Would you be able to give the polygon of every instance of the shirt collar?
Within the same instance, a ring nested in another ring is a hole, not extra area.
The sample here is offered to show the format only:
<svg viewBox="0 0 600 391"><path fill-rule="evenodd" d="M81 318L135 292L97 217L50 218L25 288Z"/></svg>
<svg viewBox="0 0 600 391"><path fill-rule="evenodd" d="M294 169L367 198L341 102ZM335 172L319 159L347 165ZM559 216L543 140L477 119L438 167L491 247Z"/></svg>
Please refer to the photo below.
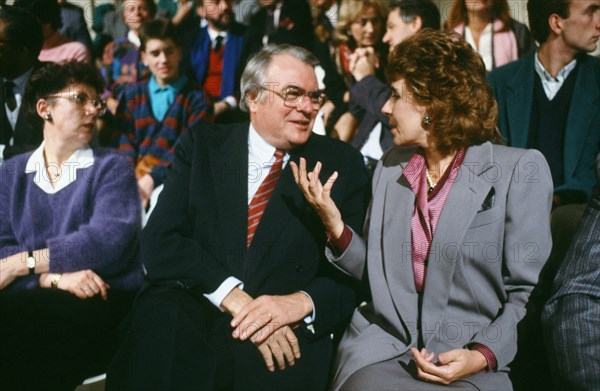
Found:
<svg viewBox="0 0 600 391"><path fill-rule="evenodd" d="M266 163L271 164L274 160L274 156L276 148L268 143L255 129L252 124L250 124L248 137L249 157L251 157L250 162L257 163L262 166ZM286 151L283 160L283 166L285 167L290 156Z"/></svg>
<svg viewBox="0 0 600 391"><path fill-rule="evenodd" d="M225 31L218 31L214 30L207 26L207 31L209 35L211 42L214 42L217 37L218 36L224 37L223 38L223 42L224 44L227 39L227 32Z"/></svg>
<svg viewBox="0 0 600 391"><path fill-rule="evenodd" d="M177 94L184 87L188 80L187 76L183 75L178 79L174 82L164 87L159 86L156 80L154 75L152 75L149 82L149 88L150 92L154 94L159 93L164 91L168 91Z"/></svg>
<svg viewBox="0 0 600 391"><path fill-rule="evenodd" d="M60 174L53 187L49 180L48 175L45 168L44 149L45 142L41 142L43 143L32 153L27 162L25 169L25 174L35 173L34 182L40 189L49 194L56 193L77 180L77 169L86 168L94 164L94 157L93 150L87 145L76 150L63 164L63 168L58 168L56 163L49 162L49 169L60 169Z"/></svg>
<svg viewBox="0 0 600 391"><path fill-rule="evenodd" d="M33 67L27 71L16 78L12 80L15 84L15 88L21 93L21 96L23 94L28 81L33 71ZM7 80L9 79L4 79ZM16 90L15 93L17 92Z"/></svg>
<svg viewBox="0 0 600 391"><path fill-rule="evenodd" d="M138 48L140 47L141 43L139 36L138 36L131 30L129 30L127 34L127 39L132 43Z"/></svg>
<svg viewBox="0 0 600 391"><path fill-rule="evenodd" d="M333 4L325 13L331 24L335 29L337 27L338 15L338 7L337 2L334 2Z"/></svg>
<svg viewBox="0 0 600 391"><path fill-rule="evenodd" d="M577 59L575 58L559 71L556 78L553 78L549 72L545 68L539 60L539 52L537 52L535 56L535 70L539 76L543 81L549 82L553 81L560 82L564 81L575 68L577 63Z"/></svg>

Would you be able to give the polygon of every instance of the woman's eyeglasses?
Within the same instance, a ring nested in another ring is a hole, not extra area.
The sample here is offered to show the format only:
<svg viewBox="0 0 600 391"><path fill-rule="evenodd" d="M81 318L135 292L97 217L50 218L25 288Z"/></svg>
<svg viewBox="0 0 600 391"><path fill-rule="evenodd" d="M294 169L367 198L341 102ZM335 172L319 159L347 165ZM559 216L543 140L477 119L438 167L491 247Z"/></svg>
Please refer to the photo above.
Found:
<svg viewBox="0 0 600 391"><path fill-rule="evenodd" d="M74 103L82 107L87 107L89 103L95 108L99 116L105 115L106 109L106 102L98 97L92 98L84 92L76 92L72 93L68 93L68 97L60 94L52 95L47 98L49 100L54 99L65 98Z"/></svg>

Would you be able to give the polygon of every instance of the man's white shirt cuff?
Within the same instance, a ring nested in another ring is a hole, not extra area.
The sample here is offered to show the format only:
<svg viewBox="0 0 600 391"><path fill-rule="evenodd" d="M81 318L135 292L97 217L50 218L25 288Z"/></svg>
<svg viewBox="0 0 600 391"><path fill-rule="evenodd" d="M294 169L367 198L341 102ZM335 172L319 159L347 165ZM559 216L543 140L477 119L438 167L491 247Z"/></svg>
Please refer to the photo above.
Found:
<svg viewBox="0 0 600 391"><path fill-rule="evenodd" d="M230 292L237 287L243 290L243 282L236 278L232 276L230 276L213 292L209 294L203 294L209 301L223 312L225 311L221 307L221 303Z"/></svg>

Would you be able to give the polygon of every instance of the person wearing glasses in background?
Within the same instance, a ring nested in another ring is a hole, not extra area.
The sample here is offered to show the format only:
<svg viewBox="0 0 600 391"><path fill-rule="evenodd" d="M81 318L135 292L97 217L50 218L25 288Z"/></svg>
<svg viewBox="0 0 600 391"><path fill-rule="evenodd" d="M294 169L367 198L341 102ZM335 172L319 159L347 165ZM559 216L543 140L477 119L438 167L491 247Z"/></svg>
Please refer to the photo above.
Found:
<svg viewBox="0 0 600 391"><path fill-rule="evenodd" d="M0 333L3 337L0 350L0 390L45 389L72 389L85 378L104 371L116 345L116 327L144 278L138 256L141 212L133 166L115 151L90 147L96 118L105 112L105 103L98 98L102 87L101 77L92 65L70 62L63 65L50 64L33 74L27 87L25 104L34 126L43 128L44 140L36 151L16 156L0 167Z"/></svg>
<svg viewBox="0 0 600 391"><path fill-rule="evenodd" d="M141 389L208 390L214 389L321 390L326 389L334 346L331 333L344 328L356 303L354 289L341 273L327 264L324 257L325 229L295 185L289 163L304 157L312 169L320 160L325 165L324 178L338 172L338 182L332 196L339 205L346 222L357 230L361 227L369 198L368 177L360 154L349 145L312 133L312 125L325 96L318 89L314 68L317 59L305 49L288 45L269 45L256 54L249 62L241 78L242 107L250 113L250 122L232 125L200 124L182 135L164 189L144 231L142 242L142 255L147 273L147 281L124 325L127 330L122 345L107 372L107 390Z"/></svg>

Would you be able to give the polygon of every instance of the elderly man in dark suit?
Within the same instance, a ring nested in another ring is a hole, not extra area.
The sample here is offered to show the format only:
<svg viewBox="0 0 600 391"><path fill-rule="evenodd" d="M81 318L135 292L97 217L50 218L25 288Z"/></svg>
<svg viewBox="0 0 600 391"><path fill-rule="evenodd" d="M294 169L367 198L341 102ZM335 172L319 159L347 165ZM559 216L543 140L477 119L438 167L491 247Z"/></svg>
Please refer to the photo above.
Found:
<svg viewBox="0 0 600 391"><path fill-rule="evenodd" d="M600 390L600 220L600 187L596 186L595 193L584 214L569 250L559 269L554 283L552 295L545 307L542 317L545 341L556 389L583 390ZM596 175L600 179L600 160L597 160Z"/></svg>
<svg viewBox="0 0 600 391"><path fill-rule="evenodd" d="M26 114L22 111L25 88L33 72L42 65L37 59L43 44L42 27L32 15L18 8L7 6L0 9L0 59L0 162L20 153L26 152L37 148L42 141L42 129L35 129L27 122Z"/></svg>
<svg viewBox="0 0 600 391"><path fill-rule="evenodd" d="M324 98L318 87L314 69L316 58L304 49L287 45L275 46L268 45L250 60L241 78L242 104L250 113L250 124L199 126L183 135L163 191L143 235L142 254L148 281L132 310L124 342L108 372L107 389L278 389L318 390L326 388L334 345L331 334L345 327L355 303L354 290L342 273L328 264L324 257L326 234L322 224L295 184L289 163L305 158L311 168L323 164L322 180L337 172L338 182L332 195L350 225L356 229L361 227L369 198L368 177L360 156L351 146L312 133L313 121Z"/></svg>

